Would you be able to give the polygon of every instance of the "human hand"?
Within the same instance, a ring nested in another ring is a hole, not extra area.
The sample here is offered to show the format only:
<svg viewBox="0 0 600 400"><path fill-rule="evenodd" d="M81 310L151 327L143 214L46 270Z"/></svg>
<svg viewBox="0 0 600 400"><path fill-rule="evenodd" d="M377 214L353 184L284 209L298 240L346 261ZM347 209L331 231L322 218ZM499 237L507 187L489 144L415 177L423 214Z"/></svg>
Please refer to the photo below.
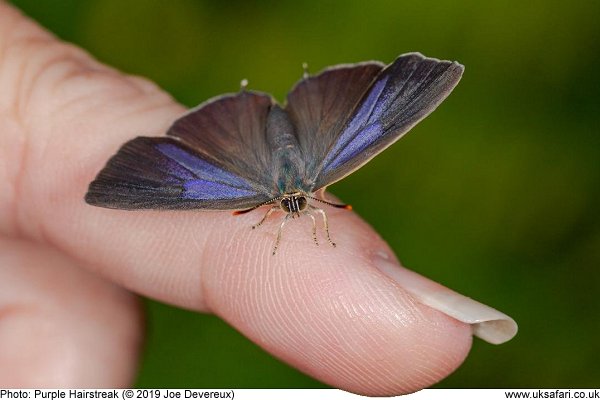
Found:
<svg viewBox="0 0 600 400"><path fill-rule="evenodd" d="M248 228L260 218L254 213L233 217L230 212L134 212L99 209L82 201L89 182L121 144L137 135L161 135L185 110L153 84L143 79L122 74L98 63L80 49L60 42L6 4L0 5L0 177L5 184L0 192L0 344L0 365L11 367L0 374L0 386L128 386L134 378L143 331L140 309L131 291L175 305L220 316L266 350L299 369L335 387L369 395L390 395L415 391L441 380L460 365L471 347L472 322L478 334L493 342L505 341L514 335L516 325L505 315L459 295L399 266L385 242L353 212L332 209L328 214L338 248L313 246L308 220L286 225L286 235L276 257L270 255L278 221L267 221L259 231Z"/></svg>

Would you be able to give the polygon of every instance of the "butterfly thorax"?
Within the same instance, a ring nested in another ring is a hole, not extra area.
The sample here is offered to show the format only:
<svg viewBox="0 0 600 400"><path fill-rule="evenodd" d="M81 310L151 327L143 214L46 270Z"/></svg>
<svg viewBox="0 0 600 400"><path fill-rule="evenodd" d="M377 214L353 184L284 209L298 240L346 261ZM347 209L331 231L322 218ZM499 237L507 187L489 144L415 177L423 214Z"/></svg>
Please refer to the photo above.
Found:
<svg viewBox="0 0 600 400"><path fill-rule="evenodd" d="M286 112L279 105L274 105L269 111L266 128L266 137L269 148L271 152L271 164L274 187L274 192L281 195L286 195L302 191L309 191L310 187L305 178L306 173L305 162L296 134L295 129Z"/></svg>

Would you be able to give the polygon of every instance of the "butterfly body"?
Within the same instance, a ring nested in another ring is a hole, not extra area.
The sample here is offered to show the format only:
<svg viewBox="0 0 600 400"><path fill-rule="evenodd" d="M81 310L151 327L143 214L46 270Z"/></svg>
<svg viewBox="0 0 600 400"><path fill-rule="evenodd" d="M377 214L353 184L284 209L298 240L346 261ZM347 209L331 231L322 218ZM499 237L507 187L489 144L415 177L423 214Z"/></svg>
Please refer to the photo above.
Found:
<svg viewBox="0 0 600 400"><path fill-rule="evenodd" d="M266 129L266 140L272 152L272 162L274 183L279 194L293 193L297 191L309 192L312 188L312 184L307 180L304 159L296 134L295 128L286 112L278 105L274 105L270 110L267 118Z"/></svg>
<svg viewBox="0 0 600 400"><path fill-rule="evenodd" d="M258 226L276 210L286 213L278 231L275 250L279 243L283 226L291 218L307 215L313 222L313 238L317 244L315 214L321 214L330 244L327 217L323 210L311 204L310 200L344 208L348 206L330 203L321 197L327 186L352 173L393 143L436 108L449 94L461 78L464 67L458 63L425 57L418 53L408 53L400 56L387 66L379 62L368 62L330 67L315 76L306 75L291 89L284 106L280 106L270 95L244 89L236 94L219 96L191 110L173 123L164 137L137 137L124 144L90 185L85 200L95 206L120 209L164 209L236 210L235 215L267 205L271 206Z"/></svg>

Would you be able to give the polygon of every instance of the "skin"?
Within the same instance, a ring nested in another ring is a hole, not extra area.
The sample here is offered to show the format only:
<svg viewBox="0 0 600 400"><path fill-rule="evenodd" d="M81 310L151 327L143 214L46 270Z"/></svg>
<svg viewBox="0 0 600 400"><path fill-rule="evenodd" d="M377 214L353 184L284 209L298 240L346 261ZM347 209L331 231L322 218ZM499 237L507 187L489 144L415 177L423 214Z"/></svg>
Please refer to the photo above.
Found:
<svg viewBox="0 0 600 400"><path fill-rule="evenodd" d="M135 293L192 310L216 314L272 354L308 374L335 387L367 395L395 395L419 390L443 379L461 364L471 347L470 327L418 303L402 287L375 268L377 258L382 256L397 262L385 242L356 213L327 207L332 238L339 244L335 250L327 244L320 226L320 247L313 244L310 218L299 218L287 224L277 256L271 255L274 236L283 214L277 212L258 229L250 229L262 216L264 210L232 217L231 212L170 212L106 210L88 205L82 200L90 181L121 144L138 135L161 135L185 109L151 82L123 74L99 63L82 50L58 40L10 6L0 1L0 230L0 387L84 387L115 387L131 385L135 378L144 332L142 314Z"/></svg>

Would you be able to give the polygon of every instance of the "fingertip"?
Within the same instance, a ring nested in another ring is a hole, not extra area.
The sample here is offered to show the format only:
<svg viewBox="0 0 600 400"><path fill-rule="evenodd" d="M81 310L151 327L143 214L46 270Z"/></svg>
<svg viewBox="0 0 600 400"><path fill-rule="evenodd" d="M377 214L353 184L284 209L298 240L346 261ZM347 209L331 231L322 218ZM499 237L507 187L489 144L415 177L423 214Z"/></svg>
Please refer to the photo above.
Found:
<svg viewBox="0 0 600 400"><path fill-rule="evenodd" d="M220 246L207 246L206 262L213 263L204 276L205 295L211 309L267 350L305 372L333 386L361 394L379 396L409 393L434 384L452 372L463 362L471 347L471 331L469 326L417 302L410 294L379 271L374 265L373 257L376 252L387 247L374 230L355 215L338 209L328 212L332 238L339 246L314 246L311 237L311 220L302 218L286 226L276 256L270 255L278 223L276 218L270 220L250 235L238 236L234 231L229 240L218 240ZM250 224L251 214L238 221ZM319 235L325 236L322 223L319 227Z"/></svg>

